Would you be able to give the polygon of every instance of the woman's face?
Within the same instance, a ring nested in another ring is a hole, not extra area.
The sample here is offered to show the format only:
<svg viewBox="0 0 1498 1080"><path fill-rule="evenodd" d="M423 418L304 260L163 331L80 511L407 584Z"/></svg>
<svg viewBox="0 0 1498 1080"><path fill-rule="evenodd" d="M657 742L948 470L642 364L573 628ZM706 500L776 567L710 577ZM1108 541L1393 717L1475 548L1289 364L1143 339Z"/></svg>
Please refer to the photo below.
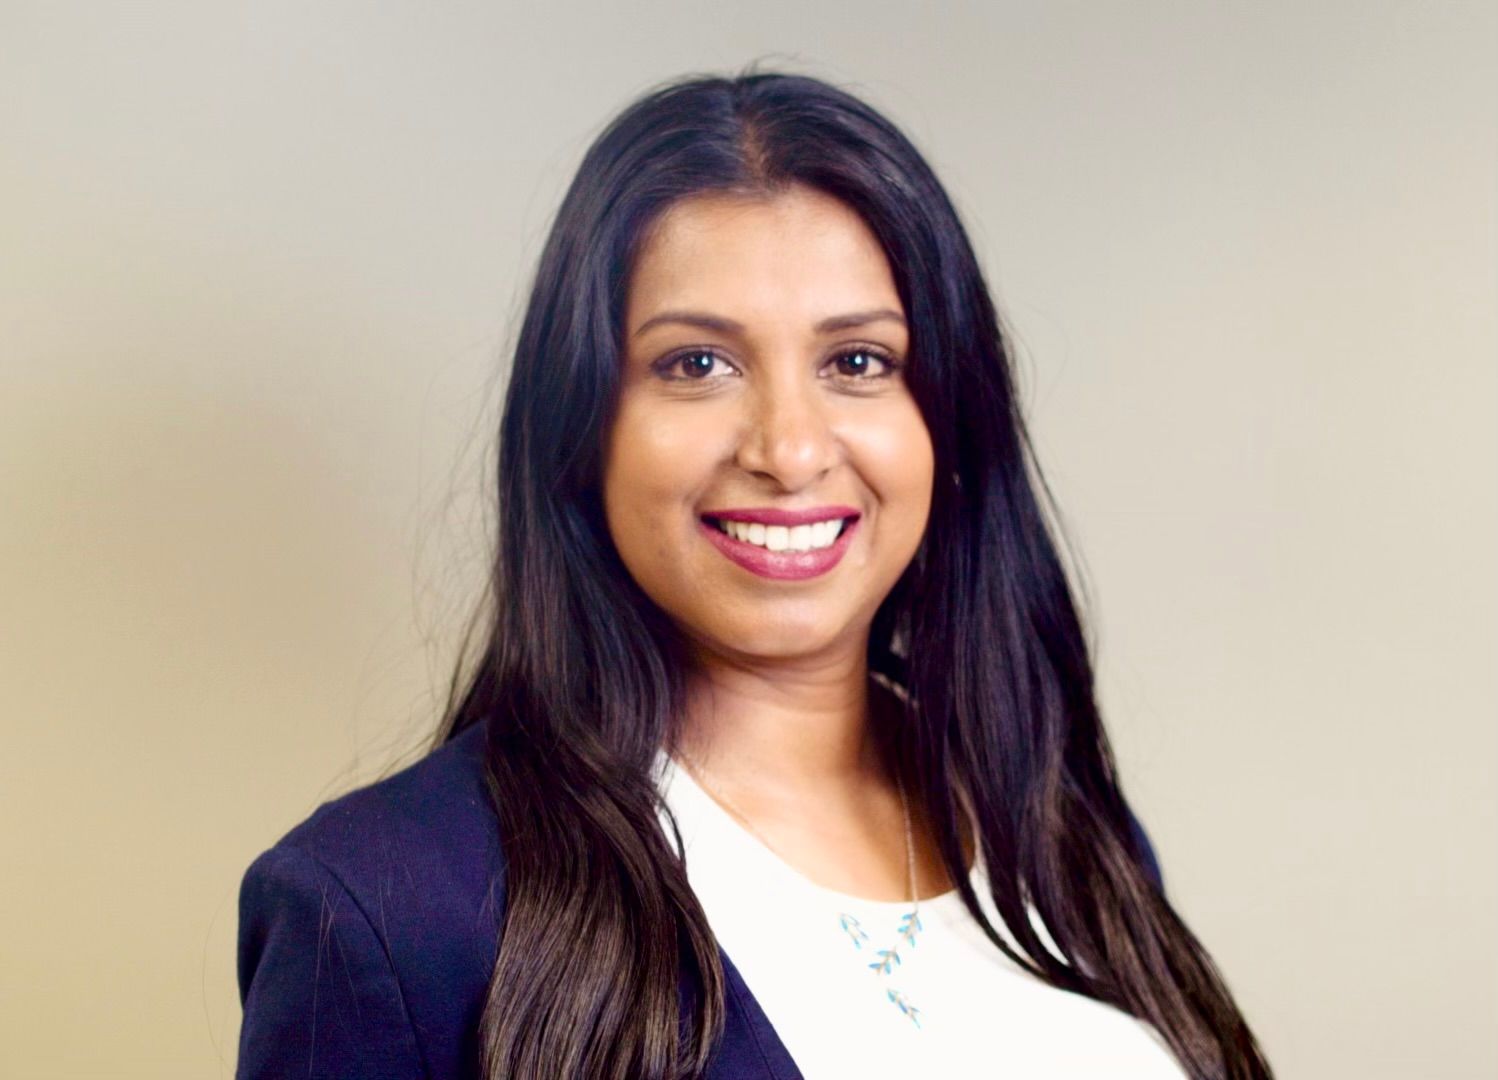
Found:
<svg viewBox="0 0 1498 1080"><path fill-rule="evenodd" d="M813 189L796 187L768 201L714 195L682 200L665 213L641 249L628 287L619 407L607 439L603 495L608 526L623 562L646 594L701 648L745 662L760 659L862 656L874 612L913 557L926 528L932 495L933 453L930 436L901 371L910 345L904 313L884 252L861 218L845 204ZM822 523L807 528L774 522L788 513ZM731 535L703 515L736 519Z"/></svg>

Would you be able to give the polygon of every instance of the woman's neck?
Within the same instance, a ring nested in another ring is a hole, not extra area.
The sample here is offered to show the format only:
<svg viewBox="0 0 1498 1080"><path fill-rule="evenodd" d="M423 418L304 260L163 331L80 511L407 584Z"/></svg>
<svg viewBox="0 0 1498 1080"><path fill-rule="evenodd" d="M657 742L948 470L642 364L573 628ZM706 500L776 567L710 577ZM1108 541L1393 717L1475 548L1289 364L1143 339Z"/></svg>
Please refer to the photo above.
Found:
<svg viewBox="0 0 1498 1080"><path fill-rule="evenodd" d="M767 671L745 667L715 666L695 678L690 685L679 743L683 753L731 787L751 786L763 797L777 800L894 782L883 759L871 718L871 694L888 693L871 683L864 662L828 667Z"/></svg>
<svg viewBox="0 0 1498 1080"><path fill-rule="evenodd" d="M780 856L807 877L833 890L872 899L897 900L908 896L902 801L892 762L882 760L880 726L899 722L902 702L892 690L869 678L865 669L856 684L800 685L793 694L785 684L737 677L701 683L695 688L693 720L674 752L735 816L743 816ZM939 895L954 887L937 850L933 825L923 805L912 796L909 803L920 897ZM958 830L966 866L973 866L973 835L963 819Z"/></svg>

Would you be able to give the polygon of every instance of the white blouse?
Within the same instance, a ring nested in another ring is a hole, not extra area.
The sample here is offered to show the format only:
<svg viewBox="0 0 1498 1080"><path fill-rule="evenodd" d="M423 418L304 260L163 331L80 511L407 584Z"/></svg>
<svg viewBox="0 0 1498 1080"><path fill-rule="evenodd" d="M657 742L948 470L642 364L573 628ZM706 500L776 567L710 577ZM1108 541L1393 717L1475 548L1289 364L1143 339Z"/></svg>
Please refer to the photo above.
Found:
<svg viewBox="0 0 1498 1080"><path fill-rule="evenodd" d="M771 851L663 752L657 757L657 782L682 832L688 877L717 938L807 1080L840 1080L844 1078L1023 1077L1029 1080L1184 1080L1185 1074L1153 1027L1107 1004L1050 986L1019 968L990 942L954 891L920 902L913 944L900 935L910 903L860 899L817 885ZM980 851L971 882L988 919L1008 943L1014 944L990 898ZM1048 949L1057 950L1032 906L1031 921Z"/></svg>

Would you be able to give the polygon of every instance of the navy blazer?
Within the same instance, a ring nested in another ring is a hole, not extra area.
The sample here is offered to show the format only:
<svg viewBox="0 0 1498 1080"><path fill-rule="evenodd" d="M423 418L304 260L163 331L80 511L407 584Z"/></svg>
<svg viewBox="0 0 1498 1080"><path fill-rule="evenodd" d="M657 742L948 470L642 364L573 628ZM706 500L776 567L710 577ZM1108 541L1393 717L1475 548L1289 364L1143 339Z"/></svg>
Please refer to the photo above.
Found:
<svg viewBox="0 0 1498 1080"><path fill-rule="evenodd" d="M236 1076L241 1080L294 1077L384 1080L479 1078L478 1024L496 956L505 895L497 822L483 778L483 731L477 724L398 773L325 804L254 861L243 878L239 897L238 982L244 1011ZM726 981L726 1026L707 1075L715 1080L798 1080L802 1075L730 959L720 950ZM1136 821L1151 869L1160 878L1156 859Z"/></svg>

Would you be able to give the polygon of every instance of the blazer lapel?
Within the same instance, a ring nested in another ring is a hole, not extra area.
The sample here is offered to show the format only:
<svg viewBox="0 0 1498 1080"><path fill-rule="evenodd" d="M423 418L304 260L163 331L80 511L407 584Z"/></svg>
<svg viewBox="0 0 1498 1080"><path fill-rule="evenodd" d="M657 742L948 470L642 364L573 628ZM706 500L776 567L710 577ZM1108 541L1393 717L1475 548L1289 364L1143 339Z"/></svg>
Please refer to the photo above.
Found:
<svg viewBox="0 0 1498 1080"><path fill-rule="evenodd" d="M705 1075L711 1080L804 1080L803 1076L757 1001L747 987L741 974L726 953L720 948L720 958L725 978L725 1025L722 1037Z"/></svg>

